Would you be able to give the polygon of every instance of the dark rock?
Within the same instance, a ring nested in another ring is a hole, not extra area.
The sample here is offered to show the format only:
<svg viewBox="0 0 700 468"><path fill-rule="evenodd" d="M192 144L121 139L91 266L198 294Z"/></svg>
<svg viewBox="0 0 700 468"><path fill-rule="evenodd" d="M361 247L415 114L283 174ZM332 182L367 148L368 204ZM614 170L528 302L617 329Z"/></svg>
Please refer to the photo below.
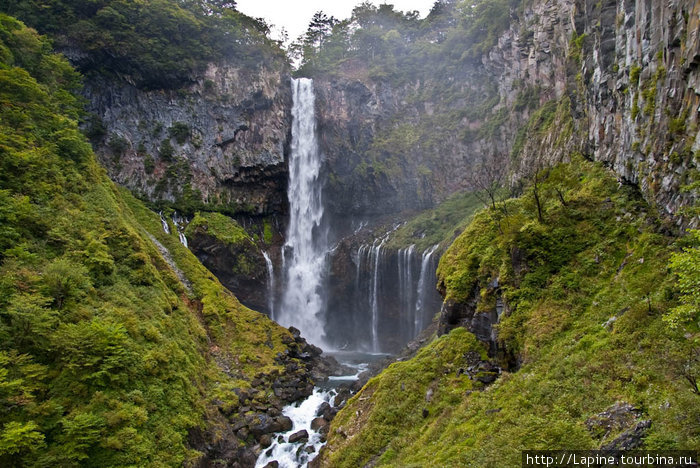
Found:
<svg viewBox="0 0 700 468"><path fill-rule="evenodd" d="M320 432L327 429L329 422L325 419L321 417L316 417L318 418L314 418L311 422L311 429L315 431Z"/></svg>
<svg viewBox="0 0 700 468"><path fill-rule="evenodd" d="M311 454L315 452L316 451L314 447L314 446L309 445L304 448L304 450L306 453Z"/></svg>
<svg viewBox="0 0 700 468"><path fill-rule="evenodd" d="M257 438L264 434L266 434L283 431L288 424L280 418L275 418L265 413L259 413L248 419L248 430Z"/></svg>
<svg viewBox="0 0 700 468"><path fill-rule="evenodd" d="M629 450L638 449L642 447L646 433L651 426L652 422L651 420L646 420L638 422L633 428L631 428L625 431L616 438L610 442L601 446L601 450Z"/></svg>
<svg viewBox="0 0 700 468"><path fill-rule="evenodd" d="M293 422L292 421L289 417L285 416L281 416L277 418L278 424L279 422L280 429L274 432L283 432L291 430L293 426Z"/></svg>
<svg viewBox="0 0 700 468"><path fill-rule="evenodd" d="M278 462L273 460L274 461L271 461L263 467L266 468L279 468L279 464Z"/></svg>
<svg viewBox="0 0 700 468"><path fill-rule="evenodd" d="M429 410L425 408L422 411L422 416L423 418L427 418L429 415Z"/></svg>
<svg viewBox="0 0 700 468"><path fill-rule="evenodd" d="M328 402L323 402L319 407L316 413L316 416L329 420L331 419L331 415L330 417L332 407L331 406Z"/></svg>
<svg viewBox="0 0 700 468"><path fill-rule="evenodd" d="M270 435L268 434L263 434L259 439L259 443L261 447L265 448L269 447L272 443L272 439Z"/></svg>
<svg viewBox="0 0 700 468"><path fill-rule="evenodd" d="M600 449L605 450L627 450L639 448L643 445L643 440L652 423L651 420L640 420L643 412L626 402L616 402L613 406L602 412L588 418L585 423L587 428L593 437L602 441ZM619 433L614 439L607 442L615 433Z"/></svg>
<svg viewBox="0 0 700 468"><path fill-rule="evenodd" d="M307 441L309 437L308 432L305 430L301 430L289 436L288 442L291 443L298 443Z"/></svg>

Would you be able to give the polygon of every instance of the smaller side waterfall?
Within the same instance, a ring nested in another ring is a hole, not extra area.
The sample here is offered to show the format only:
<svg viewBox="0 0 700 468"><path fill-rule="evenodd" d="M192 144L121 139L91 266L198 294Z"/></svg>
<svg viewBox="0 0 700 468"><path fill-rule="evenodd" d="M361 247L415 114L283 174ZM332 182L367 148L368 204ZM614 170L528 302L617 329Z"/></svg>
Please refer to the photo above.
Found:
<svg viewBox="0 0 700 468"><path fill-rule="evenodd" d="M417 335L425 326L423 322L425 314L422 313L426 303L426 297L428 293L428 288L434 290L434 284L430 285L428 283L429 268L432 277L434 278L434 268L430 268L432 265L431 258L439 246L435 244L433 247L423 252L422 256L421 267L417 289L417 298L415 306L414 321L415 319L414 326L415 335Z"/></svg>
<svg viewBox="0 0 700 468"><path fill-rule="evenodd" d="M189 221L185 218L179 216L176 212L174 212L172 218L177 230L179 239L182 245L189 248L187 239L185 235L185 230Z"/></svg>
<svg viewBox="0 0 700 468"><path fill-rule="evenodd" d="M388 235L369 244L360 245L352 257L355 266L354 277L349 279L348 286L342 290L350 302L342 309L344 322L337 324L343 327L343 336L350 337L347 345L340 341L339 347L360 348L375 353L394 351L416 337L431 321L433 316L439 311L442 300L435 288L437 280L435 274L438 245L431 247L419 254L414 244L397 250L387 248Z"/></svg>
<svg viewBox="0 0 700 468"><path fill-rule="evenodd" d="M398 254L399 293L400 305L402 311L407 311L413 309L414 301L414 295L415 291L412 265L413 261L413 253L416 245L412 245L406 248L399 249ZM417 335L420 330L416 330L414 325L415 319L414 318L402 328L402 335L410 339Z"/></svg>
<svg viewBox="0 0 700 468"><path fill-rule="evenodd" d="M267 252L261 251L266 263L267 273L267 287L268 303L269 315L271 319L275 319L274 309L275 303L275 284L274 267L272 262Z"/></svg>
<svg viewBox="0 0 700 468"><path fill-rule="evenodd" d="M372 272L372 291L370 296L371 318L371 328L372 352L380 352L379 333L378 329L379 325L379 283L380 279L379 262L385 240L381 240L377 245L373 245L370 251L370 256L373 265Z"/></svg>
<svg viewBox="0 0 700 468"><path fill-rule="evenodd" d="M159 214L163 229L165 233L169 235L171 233L170 228L166 219L162 213L162 212L157 213Z"/></svg>

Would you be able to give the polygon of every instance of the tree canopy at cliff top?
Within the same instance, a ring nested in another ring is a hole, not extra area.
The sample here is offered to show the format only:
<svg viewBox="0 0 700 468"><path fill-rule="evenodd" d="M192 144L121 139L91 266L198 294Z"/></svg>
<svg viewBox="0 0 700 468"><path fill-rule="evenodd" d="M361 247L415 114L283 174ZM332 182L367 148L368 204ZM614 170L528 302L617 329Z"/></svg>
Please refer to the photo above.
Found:
<svg viewBox="0 0 700 468"><path fill-rule="evenodd" d="M255 67L275 57L279 58L283 56L278 46L267 38L268 28L264 21L248 17L235 9L235 2L219 0L6 0L0 9L20 19L40 32L52 36L57 48L68 55L81 72L104 71L127 76L141 86L149 88L162 88L175 87L189 80L209 62L223 58L231 58L244 65Z"/></svg>

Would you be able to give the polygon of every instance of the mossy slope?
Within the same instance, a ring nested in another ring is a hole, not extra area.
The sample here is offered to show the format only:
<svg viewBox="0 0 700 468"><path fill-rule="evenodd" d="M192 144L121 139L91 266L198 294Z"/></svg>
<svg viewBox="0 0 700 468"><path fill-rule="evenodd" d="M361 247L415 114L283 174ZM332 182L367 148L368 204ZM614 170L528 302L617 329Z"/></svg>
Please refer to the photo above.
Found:
<svg viewBox="0 0 700 468"><path fill-rule="evenodd" d="M544 201L543 222L538 222L532 190L494 210L481 211L443 256L438 271L446 296L459 302L479 291L479 309L493 308L499 295L507 306L498 328L500 345L518 356L520 363L483 391L470 392L454 373L461 363L465 346L474 346L474 336L459 328L431 343L413 360L395 364L367 384L334 421L323 462L325 466L444 466L492 467L519 466L521 449L592 449L610 441L619 433L588 432L585 421L621 400L633 404L652 422L643 446L652 449L699 449L700 443L698 396L686 378L697 374L698 362L692 358L693 341L686 338L697 334L697 323L684 330L671 328L663 318L677 303L676 283L668 268L669 254L677 247L632 187L621 185L602 167L574 156L573 162L550 169L538 195ZM427 388L432 389L431 402L427 402ZM362 424L350 423L358 414Z"/></svg>
<svg viewBox="0 0 700 468"><path fill-rule="evenodd" d="M173 235L163 233L158 216L109 181L78 128L79 100L73 96L80 79L64 59L51 53L50 43L9 16L0 15L0 403L0 466L179 466L201 456L186 443L189 431L216 417L214 402L234 410L237 403L233 388L247 387L255 375L281 368L273 361L288 333L261 315L241 306ZM262 402L270 395L259 395Z"/></svg>

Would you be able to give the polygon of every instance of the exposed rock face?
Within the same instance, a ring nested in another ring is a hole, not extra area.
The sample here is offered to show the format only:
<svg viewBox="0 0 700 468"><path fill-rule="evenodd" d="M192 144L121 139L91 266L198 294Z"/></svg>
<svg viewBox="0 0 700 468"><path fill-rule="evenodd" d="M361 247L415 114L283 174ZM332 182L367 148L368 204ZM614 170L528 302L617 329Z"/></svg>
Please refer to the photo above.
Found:
<svg viewBox="0 0 700 468"><path fill-rule="evenodd" d="M241 303L250 308L259 311L269 313L266 296L267 273L263 256L259 248L252 242L248 241L235 244L226 244L207 234L205 230L198 227L188 239L189 247L198 258L221 282L228 289L234 293Z"/></svg>
<svg viewBox="0 0 700 468"><path fill-rule="evenodd" d="M698 123L698 108L700 97L700 4L689 0L671 1L613 1L593 2L569 0L537 1L526 10L522 19L512 24L483 61L487 71L497 77L502 107L513 109L520 93L529 88L538 90L540 103L553 99L569 99L573 128L558 126L537 144L523 150L517 178L538 154L547 154L552 163L572 151L579 151L591 158L605 162L624 179L639 186L646 199L666 214L687 225L697 225L697 219L681 219L680 210L697 199L697 193L680 191L681 186L687 183L700 146ZM509 121L513 130L519 124L517 116Z"/></svg>
<svg viewBox="0 0 700 468"><path fill-rule="evenodd" d="M621 179L639 186L646 199L679 224L695 226L698 221L682 215L682 209L697 200L697 193L680 189L691 180L700 145L698 115L700 100L700 5L690 0L660 1L631 1L538 0L527 5L522 12L512 12L513 21L494 47L477 60L466 60L452 76L398 81L371 75L363 64L348 60L333 77L316 77L321 145L326 155L329 184L326 194L331 212L338 214L380 214L430 206L458 189L467 187L474 161L485 159L495 164L510 164L512 152L516 154L511 180L517 185L539 157L546 163L558 162L574 151L605 163L618 173ZM556 114L539 135L519 136L519 132L540 107L549 101ZM433 91L449 81L458 98Z"/></svg>
<svg viewBox="0 0 700 468"><path fill-rule="evenodd" d="M475 144L463 141L459 132L445 132L441 126L444 122L433 121L434 107L445 103L426 101L407 100L433 84L417 81L397 86L386 80L370 78L366 65L349 60L338 77L316 77L317 111L321 150L325 153L329 183L325 191L329 212L337 217L377 215L428 208L452 193L467 186L466 177L475 153ZM463 69L466 87L474 87L475 94L488 95L487 82L480 68ZM429 139L418 129L436 128L440 137ZM449 107L457 108L467 104L461 101L449 103Z"/></svg>
<svg viewBox="0 0 700 468"><path fill-rule="evenodd" d="M97 116L97 120L87 124L87 130L96 142L96 150L112 179L151 200L186 201L203 202L231 213L266 214L285 211L287 174L285 156L291 122L291 94L288 71L282 64L276 69L264 67L249 71L232 63L210 64L204 74L188 87L171 91L158 90L144 91L120 79L98 76L87 78L84 93L89 100L88 110Z"/></svg>

